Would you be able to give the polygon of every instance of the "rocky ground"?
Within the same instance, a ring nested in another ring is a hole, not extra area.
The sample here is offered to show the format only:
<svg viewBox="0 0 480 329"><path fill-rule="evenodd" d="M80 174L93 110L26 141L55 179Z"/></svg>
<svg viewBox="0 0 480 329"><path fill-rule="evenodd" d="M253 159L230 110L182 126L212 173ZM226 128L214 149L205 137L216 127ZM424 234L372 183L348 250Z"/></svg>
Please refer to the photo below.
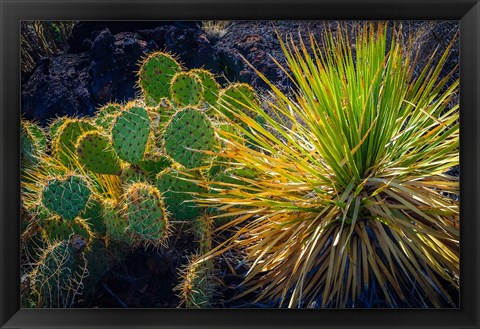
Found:
<svg viewBox="0 0 480 329"><path fill-rule="evenodd" d="M293 21L244 21L232 22L220 33L212 33L207 29L202 29L202 22L191 22L80 22L76 25L68 42L68 47L62 54L41 59L32 71L22 75L22 112L27 119L35 119L45 124L53 117L65 115L92 115L99 106L111 101L123 102L134 98L136 91L136 73L139 61L148 53L158 50L165 50L175 54L188 69L200 67L204 67L217 74L220 80L247 82L260 89L266 86L251 67L247 66L246 60L283 90L287 92L291 85L284 73L275 63L273 57L283 64L285 60L278 40L277 33L283 38L290 35L297 41L300 33L304 39L309 31L319 38L326 28L337 30L337 22ZM425 61L429 53L437 47L445 48L458 29L458 22L403 22L403 35L416 34L415 48L420 48L419 65ZM459 61L458 40L444 72L452 69ZM351 21L346 25L354 25Z"/></svg>

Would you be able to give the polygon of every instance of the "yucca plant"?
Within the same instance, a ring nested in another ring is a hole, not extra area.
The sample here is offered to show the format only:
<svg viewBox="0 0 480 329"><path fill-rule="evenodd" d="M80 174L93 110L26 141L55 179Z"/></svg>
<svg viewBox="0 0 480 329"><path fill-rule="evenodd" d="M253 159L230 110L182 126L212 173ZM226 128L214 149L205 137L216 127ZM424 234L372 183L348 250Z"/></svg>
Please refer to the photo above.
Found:
<svg viewBox="0 0 480 329"><path fill-rule="evenodd" d="M203 258L207 259L231 248L242 249L250 269L245 278L243 295L256 292L258 301L267 300L283 307L451 307L456 305L459 286L459 206L456 200L459 190L458 178L445 173L459 162L459 106L452 101L458 90L459 80L451 82L454 71L444 74L442 70L453 43L441 54L433 54L418 76L413 76L417 57L412 51L412 43L402 38L400 25L393 28L391 38L387 38L387 23L359 25L351 32L341 28L336 32L327 31L320 43L310 35L310 45L290 39L281 43L288 65L283 68L295 87L289 98L257 71L272 91L267 105L245 104L246 112L230 112L243 124L238 124L224 116L245 139L218 129L224 146L219 155L231 165L256 171L256 178L235 177L230 183L215 183L215 191L201 202L224 211L222 216L237 216L219 229L234 229L234 235Z"/></svg>

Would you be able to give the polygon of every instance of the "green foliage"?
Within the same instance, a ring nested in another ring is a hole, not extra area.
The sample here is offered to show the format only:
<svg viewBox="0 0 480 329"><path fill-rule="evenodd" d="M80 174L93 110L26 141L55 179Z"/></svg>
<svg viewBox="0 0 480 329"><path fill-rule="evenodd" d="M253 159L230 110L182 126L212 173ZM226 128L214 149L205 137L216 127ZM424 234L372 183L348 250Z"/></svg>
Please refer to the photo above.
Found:
<svg viewBox="0 0 480 329"><path fill-rule="evenodd" d="M214 75L210 72L206 70L202 69L194 69L189 72L194 74L200 78L203 91L203 95L204 103L202 107L208 108L216 105L220 88L218 83L216 81Z"/></svg>
<svg viewBox="0 0 480 329"><path fill-rule="evenodd" d="M100 174L117 174L121 171L119 159L114 150L108 138L97 131L90 131L80 136L77 141L76 150L80 163L87 169Z"/></svg>
<svg viewBox="0 0 480 329"><path fill-rule="evenodd" d="M202 151L212 151L216 145L216 141L213 127L209 118L203 113L191 107L186 108L178 111L172 118L168 124L165 131L165 151L170 157L187 168L194 168L204 165L210 157Z"/></svg>
<svg viewBox="0 0 480 329"><path fill-rule="evenodd" d="M76 166L72 161L72 154L76 154L76 146L78 138L88 131L92 131L96 129L91 123L84 119L65 119L59 128L58 126L53 142L52 141L53 146L52 150L54 155L64 164L68 166Z"/></svg>
<svg viewBox="0 0 480 329"><path fill-rule="evenodd" d="M103 217L106 229L107 237L115 241L120 241L129 243L133 242L131 238L127 231L128 223L127 225L127 220L122 214L119 206L115 200L109 199L104 199L103 202Z"/></svg>
<svg viewBox="0 0 480 329"><path fill-rule="evenodd" d="M229 119L249 142L238 141L222 130L216 130L223 142L218 158L227 158L231 167L240 167L256 171L255 181L237 176L227 184L212 183L214 194L200 201L206 205L220 207L226 215L233 213L238 217L221 228L235 230L234 236L219 247L241 249L245 252L244 262L252 265L245 279L246 290L237 298L258 290L256 301L267 301L283 307L358 307L380 299L386 307L441 307L455 304L452 293L459 289L459 203L446 195L458 193L458 179L444 173L458 163L459 130L459 105L451 102L458 90L458 79L447 85L452 73L439 77L451 47L435 61L431 58L417 77L413 78L414 69L411 44L402 40L398 31L393 32L391 42L387 42L386 24L356 26L353 45L343 25L334 33L328 30L320 44L310 36L310 49L303 43L281 43L287 62L284 72L290 72L295 93L285 94L258 72L272 93L262 106L255 102L243 102L244 110L222 111L221 118Z"/></svg>
<svg viewBox="0 0 480 329"><path fill-rule="evenodd" d="M143 108L132 103L127 105L125 109L117 115L112 130L113 147L120 158L132 164L138 164L143 158L149 137L150 131L150 126L148 112Z"/></svg>
<svg viewBox="0 0 480 329"><path fill-rule="evenodd" d="M199 262L200 256L198 255L193 255L185 267L182 272L182 282L177 286L176 290L179 291L179 296L183 305L187 308L209 308L213 307L213 299L215 295L215 284L213 272L213 264L211 261Z"/></svg>
<svg viewBox="0 0 480 329"><path fill-rule="evenodd" d="M174 75L181 71L181 67L171 55L161 52L156 52L151 54L142 62L139 73L139 84L145 97L155 102L159 102L164 97L170 98L170 86Z"/></svg>
<svg viewBox="0 0 480 329"><path fill-rule="evenodd" d="M204 192L204 189L196 183L190 180L197 178L182 173L172 168L168 168L158 174L156 186L162 194L167 211L171 213L171 217L176 220L193 220L200 214L201 208L195 203L193 194Z"/></svg>
<svg viewBox="0 0 480 329"><path fill-rule="evenodd" d="M81 255L76 255L75 249L68 240L63 240L49 245L40 256L36 265L30 275L31 289L30 297L33 303L37 307L52 307L59 308L72 307L81 294L82 285L82 281L86 274L85 268L78 266L78 258L84 257Z"/></svg>
<svg viewBox="0 0 480 329"><path fill-rule="evenodd" d="M124 200L124 212L127 219L128 226L127 230L131 233L135 244L150 245L158 246L164 242L168 235L169 224L160 194L156 188L145 183L133 183L126 189Z"/></svg>
<svg viewBox="0 0 480 329"><path fill-rule="evenodd" d="M194 106L198 105L201 100L203 96L203 92L202 81L194 73L190 72L179 72L174 76L172 80L170 89L171 97L175 104L180 107L189 106Z"/></svg>
<svg viewBox="0 0 480 329"><path fill-rule="evenodd" d="M80 212L85 209L86 205L91 193L90 189L84 179L78 176L73 175L69 175L65 177L56 177L49 180L42 193L42 202L48 209L68 220L72 220L79 215Z"/></svg>
<svg viewBox="0 0 480 329"><path fill-rule="evenodd" d="M248 112L247 114L251 116L255 113L248 111L250 107L257 102L257 97L253 88L247 84L243 83L237 83L228 86L220 91L218 102L218 110L223 114L230 120L238 123L242 122L236 117L243 112Z"/></svg>

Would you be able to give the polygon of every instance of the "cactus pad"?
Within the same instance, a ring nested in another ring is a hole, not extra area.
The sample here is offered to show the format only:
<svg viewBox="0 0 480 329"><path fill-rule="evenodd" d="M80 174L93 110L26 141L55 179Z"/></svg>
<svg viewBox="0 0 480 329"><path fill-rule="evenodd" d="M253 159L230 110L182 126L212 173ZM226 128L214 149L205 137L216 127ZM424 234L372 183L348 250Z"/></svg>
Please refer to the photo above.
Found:
<svg viewBox="0 0 480 329"><path fill-rule="evenodd" d="M157 245L162 243L168 235L168 221L161 197L160 193L156 188L145 183L134 183L129 186L125 194L124 205L124 209L128 225L128 231L132 233L136 243L144 245Z"/></svg>
<svg viewBox="0 0 480 329"><path fill-rule="evenodd" d="M127 220L121 215L117 206L114 200L110 199L103 200L103 218L106 229L106 234L109 239L117 241L122 241L130 244L132 240L127 231Z"/></svg>
<svg viewBox="0 0 480 329"><path fill-rule="evenodd" d="M199 262L200 256L198 255L193 255L181 273L183 279L181 283L177 286L176 290L180 291L179 297L186 308L209 308L213 306L213 300L215 293L215 286L213 270L213 265L211 261Z"/></svg>
<svg viewBox="0 0 480 329"><path fill-rule="evenodd" d="M83 280L86 274L85 269L78 265L75 249L68 240L49 245L42 253L34 269L30 274L30 279L32 283L32 289L30 297L36 307L57 307L59 308L72 307L79 295Z"/></svg>
<svg viewBox="0 0 480 329"><path fill-rule="evenodd" d="M203 91L202 82L199 77L194 74L190 72L179 72L174 76L172 80L170 89L171 95L172 100L179 106L196 106L202 99L203 95Z"/></svg>
<svg viewBox="0 0 480 329"><path fill-rule="evenodd" d="M81 119L66 119L64 123L59 127L57 133L53 142L53 153L57 156L60 161L66 165L68 165L71 163L71 159L76 153L76 145L78 138L86 132L91 131L96 129L92 124L85 120Z"/></svg>
<svg viewBox="0 0 480 329"><path fill-rule="evenodd" d="M212 124L206 115L195 109L189 107L177 112L172 118L168 124L164 135L165 149L168 155L176 161L187 168L194 168L202 165L211 157L201 151L212 151L216 146L215 133Z"/></svg>
<svg viewBox="0 0 480 329"><path fill-rule="evenodd" d="M85 168L96 173L103 174L119 174L121 169L120 166L120 161L112 147L108 138L97 131L90 131L79 137L76 148L79 161Z"/></svg>
<svg viewBox="0 0 480 329"><path fill-rule="evenodd" d="M42 192L42 202L48 209L68 220L72 220L83 210L84 210L91 193L87 183L80 177L72 175L69 175L64 178L54 178L48 181L47 185Z"/></svg>
<svg viewBox="0 0 480 329"><path fill-rule="evenodd" d="M171 166L173 162L171 159L161 154L151 152L145 154L144 161L140 162L139 167L147 174L150 179L154 181L158 173Z"/></svg>
<svg viewBox="0 0 480 329"><path fill-rule="evenodd" d="M85 210L81 213L80 217L85 220L92 230L98 233L105 233L106 229L103 218L103 206L101 202L92 197L88 202Z"/></svg>
<svg viewBox="0 0 480 329"><path fill-rule="evenodd" d="M125 164L122 168L122 170L120 175L120 179L122 184L128 184L136 182L147 181L148 177L146 173L137 165L135 165Z"/></svg>
<svg viewBox="0 0 480 329"><path fill-rule="evenodd" d="M113 146L118 156L122 159L132 164L138 164L142 159L148 142L150 131L150 126L149 117L147 111L142 107L132 105L127 107L116 117L112 132Z"/></svg>
<svg viewBox="0 0 480 329"><path fill-rule="evenodd" d="M170 97L170 85L173 77L176 73L181 71L181 67L171 55L161 52L156 52L149 55L142 63L139 73L139 85L141 88L144 96L151 104L151 101L159 102L163 97Z"/></svg>
<svg viewBox="0 0 480 329"><path fill-rule="evenodd" d="M58 216L50 216L50 218L45 221L43 227L43 236L46 241L67 240L73 235L77 234L84 238L87 242L90 238L92 233L87 223L83 220L79 218L74 219L69 221L65 220Z"/></svg>
<svg viewBox="0 0 480 329"><path fill-rule="evenodd" d="M234 115L237 113L244 112L248 114L249 113L248 108L249 105L256 102L256 97L255 92L253 88L247 84L241 83L237 83L231 85L224 89L220 91L220 94L218 102L219 104L218 109L227 117L231 120L238 123L240 122L238 118Z"/></svg>
<svg viewBox="0 0 480 329"><path fill-rule="evenodd" d="M215 106L217 102L218 98L219 90L219 85L216 81L214 75L208 71L203 69L194 69L189 72L195 73L200 79L203 89L203 96L204 102L206 106Z"/></svg>
<svg viewBox="0 0 480 329"><path fill-rule="evenodd" d="M168 212L172 214L172 218L176 220L193 220L200 214L201 209L194 201L194 197L191 193L201 193L206 191L201 186L191 181L185 180L189 178L184 174L182 174L176 170L171 168L168 168L158 174L156 185L161 192Z"/></svg>

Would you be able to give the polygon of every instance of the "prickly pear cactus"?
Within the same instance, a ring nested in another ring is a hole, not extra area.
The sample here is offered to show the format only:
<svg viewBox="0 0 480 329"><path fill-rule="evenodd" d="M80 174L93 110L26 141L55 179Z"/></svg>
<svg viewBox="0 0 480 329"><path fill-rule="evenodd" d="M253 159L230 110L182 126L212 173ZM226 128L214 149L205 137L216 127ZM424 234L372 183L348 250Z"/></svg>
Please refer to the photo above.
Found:
<svg viewBox="0 0 480 329"><path fill-rule="evenodd" d="M158 174L156 185L161 192L168 212L172 214L172 219L177 220L194 220L201 212L201 208L194 201L193 193L201 193L206 191L202 187L191 181L188 180L193 178L189 177L172 168L168 168Z"/></svg>
<svg viewBox="0 0 480 329"><path fill-rule="evenodd" d="M132 234L136 244L145 245L152 245L157 246L165 241L168 235L169 222L166 213L159 191L156 188L145 183L133 183L127 189L125 193L124 206L124 212L127 219L128 227L128 231Z"/></svg>
<svg viewBox="0 0 480 329"><path fill-rule="evenodd" d="M171 159L161 154L154 152L147 152L144 157L144 159L139 163L139 167L143 170L143 172L147 174L150 180L155 181L157 174L167 168L171 166L173 162Z"/></svg>
<svg viewBox="0 0 480 329"><path fill-rule="evenodd" d="M96 173L103 174L109 174L114 175L119 174L121 169L120 164L120 160L114 150L108 138L100 133L99 131L90 131L79 137L76 147L76 151L80 162L85 168Z"/></svg>
<svg viewBox="0 0 480 329"><path fill-rule="evenodd" d="M210 72L206 70L202 69L194 69L190 71L196 75L200 78L203 89L203 101L204 103L202 107L206 108L210 106L215 106L217 102L219 95L220 86L216 81L214 75Z"/></svg>
<svg viewBox="0 0 480 329"><path fill-rule="evenodd" d="M149 137L150 131L150 125L148 113L144 108L131 103L127 105L123 111L117 115L112 131L113 146L118 156L122 159L132 164L138 164L143 158Z"/></svg>
<svg viewBox="0 0 480 329"><path fill-rule="evenodd" d="M79 137L88 131L97 130L91 123L84 119L66 119L63 123L58 129L53 141L53 153L60 161L66 165L75 165L71 159L75 156L76 152L76 144Z"/></svg>
<svg viewBox="0 0 480 329"><path fill-rule="evenodd" d="M39 157L46 147L46 138L41 128L36 125L25 120L22 120L21 124L21 128L20 143L22 160L33 163L37 162Z"/></svg>
<svg viewBox="0 0 480 329"><path fill-rule="evenodd" d="M139 73L139 81L138 83L146 100L150 103L154 102L158 102L165 97L170 98L170 91L169 89L174 75L182 70L177 61L169 54L161 52L156 52L149 55L142 63Z"/></svg>
<svg viewBox="0 0 480 329"><path fill-rule="evenodd" d="M80 215L81 218L84 219L89 226L91 230L97 233L104 234L106 231L106 229L103 217L103 205L101 200L94 197L91 197L88 202L84 211Z"/></svg>
<svg viewBox="0 0 480 329"><path fill-rule="evenodd" d="M144 182L148 180L148 177L146 173L137 165L132 165L127 163L123 165L122 170L120 175L120 179L121 183L125 185L136 182Z"/></svg>
<svg viewBox="0 0 480 329"><path fill-rule="evenodd" d="M79 235L88 241L92 235L92 232L89 227L85 220L78 218L69 221L65 220L58 216L52 216L44 222L43 227L43 236L44 240L52 242L58 240L68 240L71 236L75 234Z"/></svg>
<svg viewBox="0 0 480 329"><path fill-rule="evenodd" d="M228 87L220 91L220 94L218 102L219 103L218 110L231 120L237 123L240 123L239 119L236 117L235 113L247 112L248 106L251 104L256 102L256 97L255 92L253 88L247 84L241 83L237 83L228 86Z"/></svg>
<svg viewBox="0 0 480 329"><path fill-rule="evenodd" d="M65 177L56 177L49 180L42 193L42 202L48 209L64 218L64 219L71 220L78 216L81 211L85 209L87 203L91 193L87 184L83 178L73 175L68 175Z"/></svg>
<svg viewBox="0 0 480 329"><path fill-rule="evenodd" d="M170 157L187 168L194 168L204 165L211 157L202 151L211 151L215 148L216 142L215 133L212 124L207 116L194 108L188 107L177 112L171 119L166 128L164 136L165 150Z"/></svg>
<svg viewBox="0 0 480 329"><path fill-rule="evenodd" d="M200 257L199 255L193 255L186 266L181 273L182 281L176 289L179 293L179 296L182 303L186 308L209 308L213 306L213 301L215 294L215 284L213 272L213 264L211 260L202 262L199 261Z"/></svg>
<svg viewBox="0 0 480 329"><path fill-rule="evenodd" d="M65 121L69 119L67 116L61 116L63 117L58 117L49 122L48 128L47 129L48 135L51 141L53 141L57 135L60 128L65 122Z"/></svg>
<svg viewBox="0 0 480 329"><path fill-rule="evenodd" d="M95 124L100 127L104 128L106 131L110 131L116 114L121 111L121 105L116 103L108 103L98 109L95 115Z"/></svg>
<svg viewBox="0 0 480 329"><path fill-rule="evenodd" d="M171 84L170 90L172 99L176 105L180 107L189 106L196 106L202 100L203 94L203 89L201 79L192 72L178 72L173 78Z"/></svg>
<svg viewBox="0 0 480 329"><path fill-rule="evenodd" d="M82 291L82 283L87 274L86 269L80 265L79 259L83 257L83 254L78 254L74 247L69 240L63 240L49 245L40 256L36 265L30 275L31 289L30 298L33 304L37 307L62 308L72 307L77 300L81 297Z"/></svg>
<svg viewBox="0 0 480 329"><path fill-rule="evenodd" d="M120 210L117 206L117 204L114 200L110 199L104 199L103 202L103 217L107 235L108 238L115 241L119 241L129 243L133 242L130 235L127 231L127 219L121 215Z"/></svg>

